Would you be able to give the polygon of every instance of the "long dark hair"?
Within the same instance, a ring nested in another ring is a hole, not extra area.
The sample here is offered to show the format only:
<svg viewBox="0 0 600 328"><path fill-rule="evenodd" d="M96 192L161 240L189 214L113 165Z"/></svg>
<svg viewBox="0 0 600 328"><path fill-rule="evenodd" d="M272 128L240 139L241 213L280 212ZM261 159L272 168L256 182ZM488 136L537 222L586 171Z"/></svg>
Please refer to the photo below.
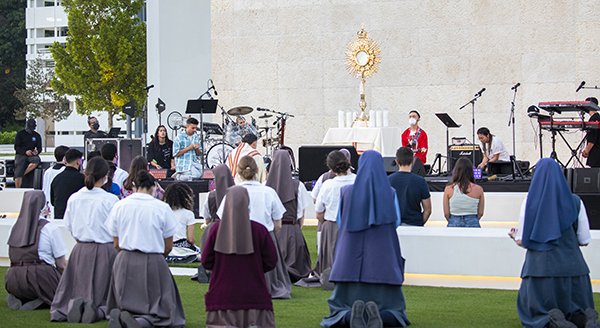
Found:
<svg viewBox="0 0 600 328"><path fill-rule="evenodd" d="M453 174L452 179L447 185L454 185L458 184L461 191L464 194L468 193L470 183L475 183L473 172L473 166L471 160L466 157L461 157L456 163Z"/></svg>
<svg viewBox="0 0 600 328"><path fill-rule="evenodd" d="M193 210L194 201L193 196L193 192L191 188L186 184L182 182L177 182L168 186L164 194L164 201L174 210L178 209L182 209Z"/></svg>
<svg viewBox="0 0 600 328"><path fill-rule="evenodd" d="M90 160L87 164L85 171L85 178L84 182L87 189L89 190L93 189L96 182L102 179L107 175L109 171L109 167L106 161L100 157L95 157Z"/></svg>
<svg viewBox="0 0 600 328"><path fill-rule="evenodd" d="M477 133L478 135L482 135L488 137L489 137L489 139L487 143L482 143L484 153L487 152L488 144L489 144L490 149L492 143L493 135L491 134L489 129L485 127L482 127L478 129Z"/></svg>
<svg viewBox="0 0 600 328"><path fill-rule="evenodd" d="M116 170L116 165L115 163L111 161L107 161L107 162L109 168L108 173L108 177L107 181L105 185L103 185L103 189L108 192L111 192L112 190L112 186L113 182L114 174Z"/></svg>
<svg viewBox="0 0 600 328"><path fill-rule="evenodd" d="M160 146L158 134L161 127L165 129L165 143L168 145L172 144L172 142L169 138L168 135L168 131L164 125L159 125L156 129L155 133L152 139L151 144L154 150L159 150L160 148Z"/></svg>
<svg viewBox="0 0 600 328"><path fill-rule="evenodd" d="M148 161L144 156L138 155L132 160L129 171L129 175L125 181L124 180L123 188L127 190L133 190L133 182L135 182L140 171L148 171Z"/></svg>

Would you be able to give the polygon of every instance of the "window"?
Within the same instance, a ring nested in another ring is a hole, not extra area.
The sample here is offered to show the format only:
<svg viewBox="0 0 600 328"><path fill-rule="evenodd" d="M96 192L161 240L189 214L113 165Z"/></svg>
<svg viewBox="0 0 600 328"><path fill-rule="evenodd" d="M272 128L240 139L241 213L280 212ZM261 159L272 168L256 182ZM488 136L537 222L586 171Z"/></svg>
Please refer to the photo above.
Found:
<svg viewBox="0 0 600 328"><path fill-rule="evenodd" d="M59 32L59 36L64 37L68 35L68 27L66 26L62 27L61 27Z"/></svg>
<svg viewBox="0 0 600 328"><path fill-rule="evenodd" d="M44 37L54 37L54 32L53 28L52 30L45 29L47 30L44 30Z"/></svg>
<svg viewBox="0 0 600 328"><path fill-rule="evenodd" d="M44 7L54 7L55 5L54 1L44 1Z"/></svg>

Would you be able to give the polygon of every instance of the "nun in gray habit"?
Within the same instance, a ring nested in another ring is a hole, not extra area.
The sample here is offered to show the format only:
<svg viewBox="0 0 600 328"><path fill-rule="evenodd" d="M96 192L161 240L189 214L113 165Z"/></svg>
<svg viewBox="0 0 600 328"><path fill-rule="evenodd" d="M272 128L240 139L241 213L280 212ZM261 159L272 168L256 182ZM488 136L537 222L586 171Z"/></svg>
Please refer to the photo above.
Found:
<svg viewBox="0 0 600 328"><path fill-rule="evenodd" d="M220 164L213 169L215 184L215 190L208 194L207 202L210 218L205 218L205 222L207 225L203 232L200 242L200 250L203 251L209 234L211 229L215 223L221 221L217 214L217 211L225 195L228 188L235 185L231 172L226 164Z"/></svg>
<svg viewBox="0 0 600 328"><path fill-rule="evenodd" d="M292 282L295 282L308 276L311 270L311 261L309 252L302 232L300 220L303 219L303 207L298 211L299 206L304 206L304 204L299 204L299 192L300 182L292 178L290 157L288 152L284 150L279 150L274 153L273 160L270 167L269 174L266 185L274 189L277 193L286 210L282 219L282 226L276 235L286 268Z"/></svg>
<svg viewBox="0 0 600 328"><path fill-rule="evenodd" d="M43 227L50 222L40 218L40 213L45 204L45 197L42 191L38 190L24 192L23 199L19 216L11 231L8 241L11 266L5 273L5 287L8 293L7 302L10 308L24 310L33 310L44 304L50 306L60 279L62 275L55 266L49 264L40 258L38 251L40 236ZM64 255L59 263L64 263Z"/></svg>

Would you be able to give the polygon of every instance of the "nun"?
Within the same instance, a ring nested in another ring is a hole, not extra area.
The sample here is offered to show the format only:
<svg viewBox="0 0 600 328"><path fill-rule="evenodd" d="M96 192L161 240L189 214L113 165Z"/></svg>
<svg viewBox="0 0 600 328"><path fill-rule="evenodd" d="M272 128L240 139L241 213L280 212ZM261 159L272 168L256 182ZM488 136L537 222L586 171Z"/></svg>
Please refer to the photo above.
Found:
<svg viewBox="0 0 600 328"><path fill-rule="evenodd" d="M208 236L213 225L221 219L217 216L217 211L225 195L228 188L235 185L232 175L227 165L221 164L213 168L213 172L215 184L215 190L210 192L202 205L201 214L205 221L206 226L201 237L200 244L200 249L203 250Z"/></svg>
<svg viewBox="0 0 600 328"><path fill-rule="evenodd" d="M42 210L45 206L46 202L44 194L41 190L31 190L24 193L20 212L15 224L12 228L8 241L9 249L10 268L5 272L5 288L8 293L6 300L10 309L27 310L34 310L45 306L50 307L63 271L66 265L65 255L69 253L59 228L40 216Z"/></svg>
<svg viewBox="0 0 600 328"><path fill-rule="evenodd" d="M185 326L185 317L178 289L165 259L172 249L173 237L179 228L179 223L168 204L154 198L156 190L154 178L147 171L143 170L136 175L133 194L114 205L105 224L113 237L118 254L114 262L107 303L110 319L108 328L129 327L145 327L158 326L181 327Z"/></svg>
<svg viewBox="0 0 600 328"><path fill-rule="evenodd" d="M237 168L237 172L244 182L238 185L246 188L249 196L249 210L250 220L256 222L261 223L269 232L277 250L278 256L277 264L275 268L265 273L266 282L272 297L278 299L290 299L292 286L276 237L276 234L281 227L281 220L286 210L279 198L275 190L262 184L257 181L258 167L252 156L244 156L238 161ZM216 213L221 218L224 210L224 203L227 197L225 197Z"/></svg>
<svg viewBox="0 0 600 328"><path fill-rule="evenodd" d="M281 221L283 225L277 234L277 239L286 268L292 282L296 282L302 278L308 277L311 270L311 263L310 254L306 242L302 233L302 228L304 221L304 211L311 203L310 197L304 185L298 180L292 178L291 169L292 169L290 157L288 152L284 150L277 150L273 155L273 160L270 166L268 180L267 178L266 186L273 188L277 193L286 210Z"/></svg>
<svg viewBox="0 0 600 328"><path fill-rule="evenodd" d="M250 220L249 207L250 202L248 192L244 187L236 186L227 190L227 197L223 207L222 219L214 224L207 239L207 243L202 255L202 263L204 267L214 272L211 278L209 289L205 296L205 305L207 313L206 327L275 327L272 301L266 282L264 273L275 268L278 259L277 251L269 232L262 224Z"/></svg>
<svg viewBox="0 0 600 328"><path fill-rule="evenodd" d="M523 327L600 327L597 320L598 314L595 310L591 283L589 275L590 271L583 257L580 246L585 246L592 240L585 207L580 198L572 193L558 163L549 157L538 161L527 197L522 204L517 230L509 234L518 245L527 249L526 255L521 274L522 281L517 298L517 311Z"/></svg>
<svg viewBox="0 0 600 328"><path fill-rule="evenodd" d="M410 324L405 311L405 301L402 289L404 277L404 260L401 254L396 228L400 225L400 213L395 191L389 183L381 155L375 151L366 151L360 156L358 172L354 184L341 187L340 211L338 216L339 234L330 280L336 284L328 303L331 312L320 324L325 327L404 327Z"/></svg>
<svg viewBox="0 0 600 328"><path fill-rule="evenodd" d="M50 309L51 321L67 321L71 323L92 323L99 320L103 320L107 317L106 302L110 280L112 275L112 268L117 252L113 245L113 239L105 224L111 210L118 201L118 197L100 188L108 181L109 165L102 157L95 157L90 160L86 166L85 187L69 197L64 217L65 228L69 231L77 242L70 255L68 264L62 277Z"/></svg>

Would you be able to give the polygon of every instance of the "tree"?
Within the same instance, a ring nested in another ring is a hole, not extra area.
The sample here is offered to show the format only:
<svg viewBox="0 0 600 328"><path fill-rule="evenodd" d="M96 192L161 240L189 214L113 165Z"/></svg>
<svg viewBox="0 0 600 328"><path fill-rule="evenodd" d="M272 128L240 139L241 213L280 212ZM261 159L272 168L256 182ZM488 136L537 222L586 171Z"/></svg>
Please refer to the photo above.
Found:
<svg viewBox="0 0 600 328"><path fill-rule="evenodd" d="M26 0L2 0L0 3L0 129L5 130L10 130L16 127L24 126L24 122L15 122L14 110L20 106L18 101L13 95L16 90L25 87L26 55L27 50L25 42L26 38L25 17Z"/></svg>
<svg viewBox="0 0 600 328"><path fill-rule="evenodd" d="M76 96L77 112L88 116L92 111L108 111L109 127L111 129L114 116L121 114L121 107L130 100L139 103L143 102L145 96L142 89L146 84L146 26L137 16L144 6L144 0L64 0L63 5L68 15L68 33L66 46L55 43L50 50L56 63L56 76L52 82L52 86L57 92Z"/></svg>
<svg viewBox="0 0 600 328"><path fill-rule="evenodd" d="M28 117L39 117L46 121L51 120L55 122L65 119L72 113L68 99L51 89L50 84L55 75L53 70L44 67L46 62L38 57L30 64L27 76L27 87L24 89L20 89L14 92L14 96L20 101L23 106L15 111L14 115L18 120L23 120ZM46 123L44 134L44 144L46 148L50 125Z"/></svg>

